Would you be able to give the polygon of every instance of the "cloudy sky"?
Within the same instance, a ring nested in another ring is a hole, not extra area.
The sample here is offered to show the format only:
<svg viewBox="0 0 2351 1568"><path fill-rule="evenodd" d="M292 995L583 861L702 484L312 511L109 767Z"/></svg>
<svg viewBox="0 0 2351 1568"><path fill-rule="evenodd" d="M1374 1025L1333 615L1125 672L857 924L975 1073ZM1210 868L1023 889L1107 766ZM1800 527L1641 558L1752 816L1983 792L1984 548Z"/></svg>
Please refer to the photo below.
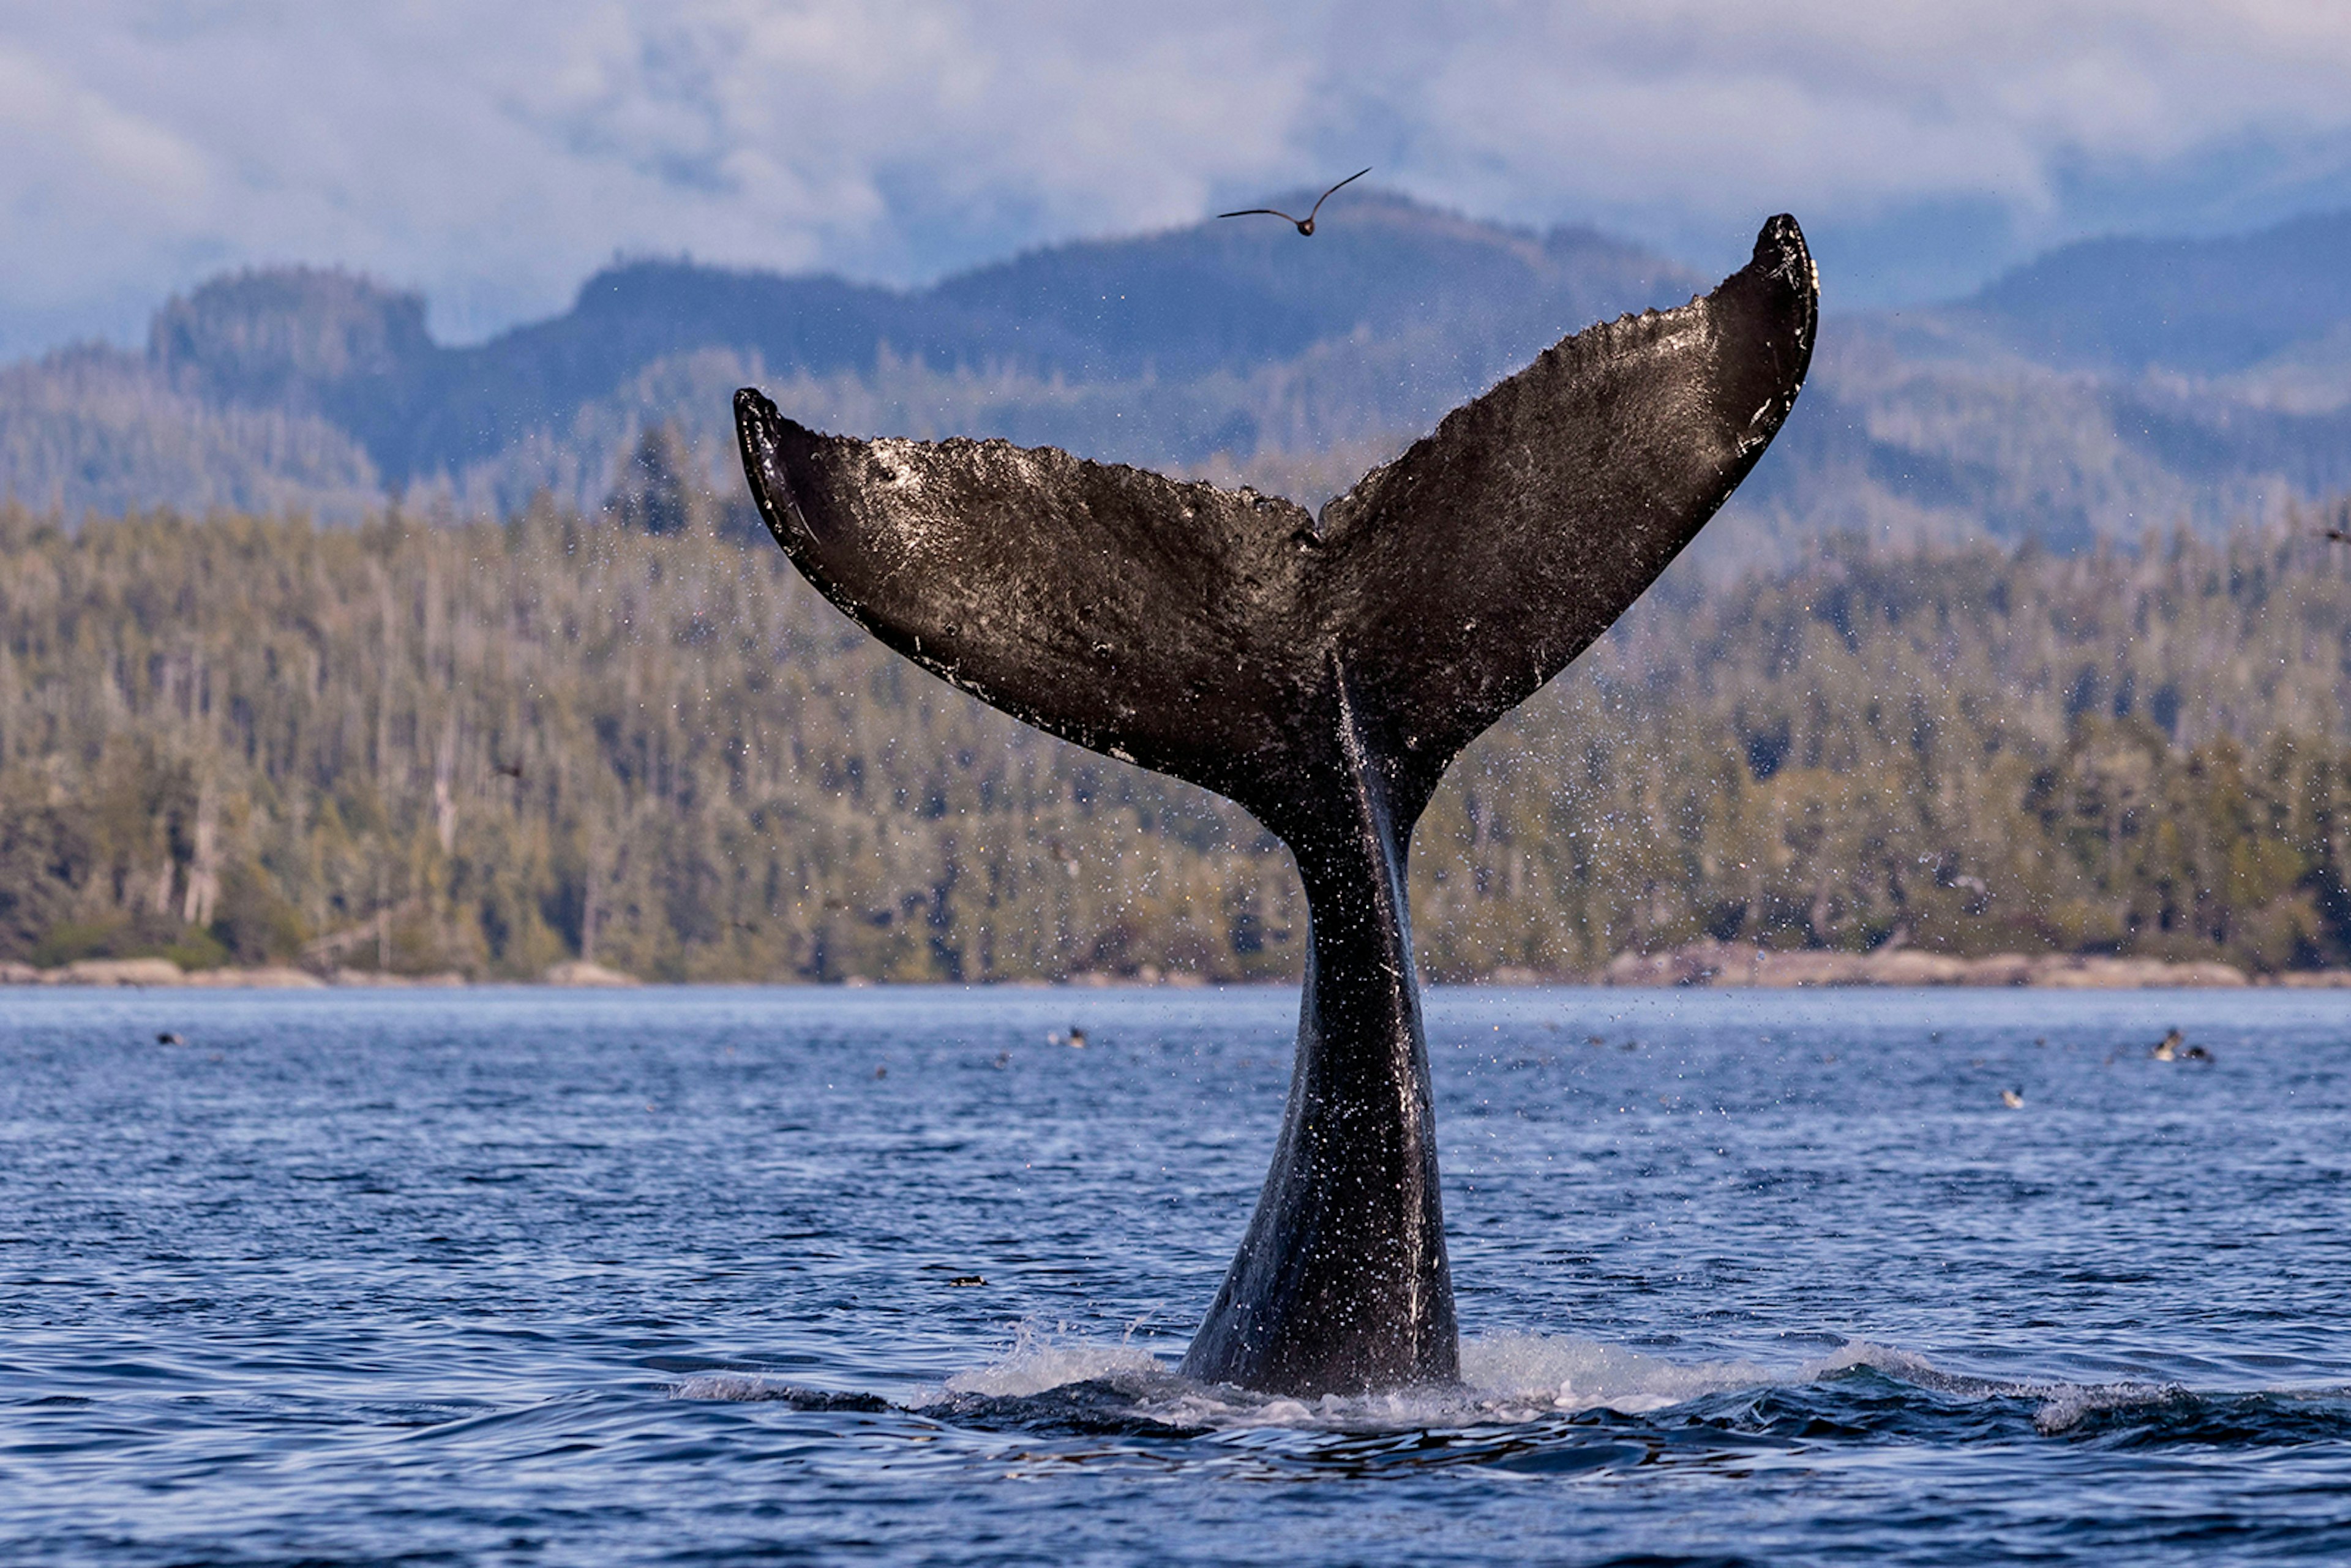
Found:
<svg viewBox="0 0 2351 1568"><path fill-rule="evenodd" d="M914 284L1043 242L1161 227L1374 163L1374 180L1472 214L1532 225L1594 222L1715 270L1737 263L1761 216L1792 209L1813 234L1833 303L1892 302L1956 292L2046 245L2092 233L2231 231L2351 200L2351 5L2334 0L1500 0L1458 9L1423 0L1124 5L1056 0L0 0L0 353L25 353L84 335L134 340L162 295L237 265L339 262L429 293L436 331L465 339L562 308L585 274L617 254L662 254Z"/></svg>

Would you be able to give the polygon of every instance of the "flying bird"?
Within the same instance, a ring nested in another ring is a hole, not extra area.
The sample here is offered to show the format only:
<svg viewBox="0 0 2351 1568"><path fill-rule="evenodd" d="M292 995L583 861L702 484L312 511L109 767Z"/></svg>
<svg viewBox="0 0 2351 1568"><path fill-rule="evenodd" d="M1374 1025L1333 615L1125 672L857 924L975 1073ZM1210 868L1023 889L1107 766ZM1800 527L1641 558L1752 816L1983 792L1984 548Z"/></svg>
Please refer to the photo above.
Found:
<svg viewBox="0 0 2351 1568"><path fill-rule="evenodd" d="M1245 215L1274 215L1292 223L1301 236L1311 237L1315 233L1315 216L1323 202L1339 189L1371 172L1367 167L1336 183L1324 192L1303 220L1276 209L1248 209L1220 214L1219 218Z"/></svg>

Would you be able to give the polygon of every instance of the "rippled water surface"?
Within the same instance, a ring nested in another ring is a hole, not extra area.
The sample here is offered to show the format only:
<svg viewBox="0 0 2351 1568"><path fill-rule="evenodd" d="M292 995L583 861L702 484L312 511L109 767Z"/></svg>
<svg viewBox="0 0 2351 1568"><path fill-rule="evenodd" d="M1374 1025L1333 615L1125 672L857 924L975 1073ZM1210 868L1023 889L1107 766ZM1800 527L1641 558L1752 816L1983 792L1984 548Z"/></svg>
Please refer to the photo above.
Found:
<svg viewBox="0 0 2351 1568"><path fill-rule="evenodd" d="M1467 1386L1387 1397L1299 1403L1186 1384L1171 1370L1248 1218L1280 1113L1294 993L760 990L276 995L0 991L0 1560L12 1563L2210 1563L2351 1558L2351 1000L2305 994L1434 992L1430 1020ZM2154 1061L2149 1047L2175 1026L2212 1060Z"/></svg>

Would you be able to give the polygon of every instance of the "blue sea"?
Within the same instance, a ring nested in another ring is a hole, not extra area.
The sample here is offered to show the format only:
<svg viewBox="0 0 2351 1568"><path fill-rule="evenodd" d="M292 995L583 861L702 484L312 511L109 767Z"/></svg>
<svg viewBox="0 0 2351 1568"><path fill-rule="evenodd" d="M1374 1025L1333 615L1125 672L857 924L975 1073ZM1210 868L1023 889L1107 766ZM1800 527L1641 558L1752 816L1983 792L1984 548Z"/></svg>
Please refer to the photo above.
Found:
<svg viewBox="0 0 2351 1568"><path fill-rule="evenodd" d="M2208 1563L2351 1559L2351 1003L2320 993L1435 991L1428 1007L1466 1385L1374 1398L1271 1399L1186 1382L1173 1369L1252 1208L1282 1107L1297 998L1275 990L738 989L305 993L0 990L0 1562L11 1564L1399 1563ZM2151 1056L2172 1029L2205 1058Z"/></svg>

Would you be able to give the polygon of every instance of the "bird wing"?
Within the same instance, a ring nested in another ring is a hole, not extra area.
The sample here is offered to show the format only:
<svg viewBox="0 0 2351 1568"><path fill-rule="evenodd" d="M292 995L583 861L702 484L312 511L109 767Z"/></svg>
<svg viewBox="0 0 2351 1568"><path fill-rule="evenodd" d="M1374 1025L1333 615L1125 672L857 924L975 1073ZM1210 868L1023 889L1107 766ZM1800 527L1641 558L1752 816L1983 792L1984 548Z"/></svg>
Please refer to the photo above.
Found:
<svg viewBox="0 0 2351 1568"><path fill-rule="evenodd" d="M1242 215L1276 215L1294 224L1300 221L1290 214L1274 209L1246 209L1217 214L1220 218Z"/></svg>
<svg viewBox="0 0 2351 1568"><path fill-rule="evenodd" d="M1372 171L1368 167L1347 177L1328 189L1318 198L1309 214L1310 221L1319 213L1320 206L1333 193L1338 190Z"/></svg>

